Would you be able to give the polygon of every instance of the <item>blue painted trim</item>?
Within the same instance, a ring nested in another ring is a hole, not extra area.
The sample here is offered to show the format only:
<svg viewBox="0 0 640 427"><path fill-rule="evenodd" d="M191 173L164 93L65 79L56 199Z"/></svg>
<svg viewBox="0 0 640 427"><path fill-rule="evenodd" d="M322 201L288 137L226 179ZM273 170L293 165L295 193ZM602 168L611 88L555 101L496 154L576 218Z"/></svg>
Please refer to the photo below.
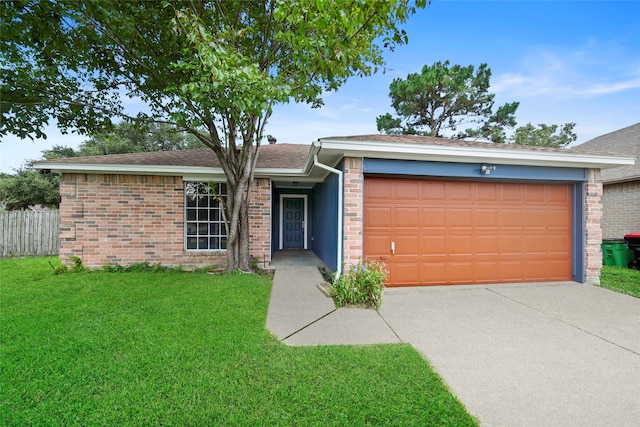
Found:
<svg viewBox="0 0 640 427"><path fill-rule="evenodd" d="M576 183L573 187L573 213L572 224L573 228L572 237L572 250L573 254L572 277L574 281L584 283L585 279L585 224L584 217L585 195L585 183Z"/></svg>
<svg viewBox="0 0 640 427"><path fill-rule="evenodd" d="M338 227L338 203L337 199L338 191L338 178L336 174L330 173L327 177L324 182L314 186L312 195L313 207L311 211L311 215L314 225L311 235L311 247L313 251L324 263L328 268L334 271L338 270L337 259Z"/></svg>
<svg viewBox="0 0 640 427"><path fill-rule="evenodd" d="M521 180L525 181L534 180L540 182L554 182L558 181L569 182L588 182L588 171L583 168L549 167L508 165L486 163L484 164L497 166L489 175L482 175L481 170L482 163L459 163L399 160L365 158L363 164L363 173L368 174L403 175L431 177L461 178L487 181L496 180Z"/></svg>

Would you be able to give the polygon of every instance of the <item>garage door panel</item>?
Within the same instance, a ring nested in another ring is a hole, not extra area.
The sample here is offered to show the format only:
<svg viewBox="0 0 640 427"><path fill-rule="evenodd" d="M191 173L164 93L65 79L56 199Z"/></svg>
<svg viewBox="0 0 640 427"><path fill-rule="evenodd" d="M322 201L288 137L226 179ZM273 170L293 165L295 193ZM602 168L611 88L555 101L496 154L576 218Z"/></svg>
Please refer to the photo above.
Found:
<svg viewBox="0 0 640 427"><path fill-rule="evenodd" d="M420 228L421 224L420 210L418 206L414 207L397 207L393 208L392 223L393 227L397 229L407 228L411 228L416 230Z"/></svg>
<svg viewBox="0 0 640 427"><path fill-rule="evenodd" d="M450 235L446 241L446 245L445 249L447 254L452 255L460 255L471 256L473 251L472 250L472 240L469 235L462 234L460 235Z"/></svg>
<svg viewBox="0 0 640 427"><path fill-rule="evenodd" d="M474 222L475 227L482 228L482 227L491 228L495 228L499 226L498 208L476 208L474 211Z"/></svg>
<svg viewBox="0 0 640 427"><path fill-rule="evenodd" d="M499 184L495 183L485 183L482 190L476 193L476 202L483 204L492 204L501 199L501 193L499 189Z"/></svg>
<svg viewBox="0 0 640 427"><path fill-rule="evenodd" d="M489 283L495 280L496 276L496 272L499 267L499 263L496 261L488 261L484 262L480 261L475 261L473 264L473 268L474 276L478 283Z"/></svg>
<svg viewBox="0 0 640 427"><path fill-rule="evenodd" d="M502 186L501 190L502 190L501 200L500 201L504 203L521 204L523 200L523 196L522 185L516 184L506 186Z"/></svg>
<svg viewBox="0 0 640 427"><path fill-rule="evenodd" d="M389 201L392 197L391 192L393 183L391 181L381 180L376 180L374 181L368 181L364 189L365 199L372 201L383 201L381 202Z"/></svg>
<svg viewBox="0 0 640 427"><path fill-rule="evenodd" d="M543 236L528 236L524 241L523 255L526 254L531 255L540 253L545 254L549 248L548 240Z"/></svg>
<svg viewBox="0 0 640 427"><path fill-rule="evenodd" d="M438 201L446 199L447 195L447 183L443 181L436 181L426 180L422 182L421 191L421 200L425 201L432 200L438 200Z"/></svg>
<svg viewBox="0 0 640 427"><path fill-rule="evenodd" d="M524 245L523 236L519 233L517 234L503 234L498 236L499 242L499 252L504 255L513 254L519 256L524 253Z"/></svg>
<svg viewBox="0 0 640 427"><path fill-rule="evenodd" d="M446 237L443 235L431 235L422 233L420 237L420 255L431 255L444 254L444 248L446 244Z"/></svg>
<svg viewBox="0 0 640 427"><path fill-rule="evenodd" d="M500 251L499 241L494 234L477 234L474 240L475 248L474 253L478 255L493 256L497 255Z"/></svg>
<svg viewBox="0 0 640 427"><path fill-rule="evenodd" d="M397 180L395 187L395 197L397 201L415 201L420 200L421 190L421 185L420 181L412 180Z"/></svg>
<svg viewBox="0 0 640 427"><path fill-rule="evenodd" d="M571 268L567 266L563 260L546 260L543 265L538 272L539 275L541 270L545 272L541 279L542 281L548 277L552 280L566 280L565 277L571 274Z"/></svg>
<svg viewBox="0 0 640 427"><path fill-rule="evenodd" d="M525 192L525 199L527 203L533 202L537 205L546 201L546 197L545 196L546 190L544 186L534 186L528 185L530 186L524 186Z"/></svg>
<svg viewBox="0 0 640 427"><path fill-rule="evenodd" d="M419 264L416 260L416 262L402 262L394 263L393 267L394 275L393 279L394 283L398 283L402 284L406 286L412 285L420 283L418 274L416 274L419 270Z"/></svg>
<svg viewBox="0 0 640 427"><path fill-rule="evenodd" d="M365 190L372 182L383 181L388 191L376 190L376 200L365 197L365 256L385 249L389 254L391 242L396 243L396 253L386 260L390 271L389 286L404 286L469 283L493 283L562 280L571 280L572 236L571 213L572 193L570 185L524 184L381 178L365 177ZM391 224L388 228L381 219L386 217L369 207L391 209ZM379 217L369 224L368 212L375 214ZM375 236L387 235L388 239L368 238L371 233ZM390 194L386 200L381 194Z"/></svg>
<svg viewBox="0 0 640 427"><path fill-rule="evenodd" d="M447 211L446 207L422 207L421 212L422 217L423 221L422 226L424 228L445 228L447 223Z"/></svg>
<svg viewBox="0 0 640 427"><path fill-rule="evenodd" d="M545 228L549 222L549 219L545 213L545 209L541 208L534 208L526 211L524 216L525 220L524 226L528 229L539 228Z"/></svg>
<svg viewBox="0 0 640 427"><path fill-rule="evenodd" d="M390 251L391 241L389 236L378 236L369 234L365 236L364 243L366 249L367 247L367 257L376 258L381 256L385 256L390 255Z"/></svg>
<svg viewBox="0 0 640 427"><path fill-rule="evenodd" d="M474 189L475 187L469 182L451 182L449 186L449 200L454 201L461 202L459 201L469 202L473 200Z"/></svg>
<svg viewBox="0 0 640 427"><path fill-rule="evenodd" d="M507 261L504 260L499 263L497 281L498 283L503 282L517 282L522 281L523 273L523 268L521 260L517 260Z"/></svg>
<svg viewBox="0 0 640 427"><path fill-rule="evenodd" d="M548 187L549 189L546 202L552 205L557 205L564 206L571 203L571 199L572 197L571 193L567 187L558 187L556 188L552 187Z"/></svg>
<svg viewBox="0 0 640 427"><path fill-rule="evenodd" d="M420 246L420 242L419 235L409 235L401 234L396 236L394 241L395 245L395 249L394 254L399 257L406 255L417 256L421 255Z"/></svg>
<svg viewBox="0 0 640 427"><path fill-rule="evenodd" d="M446 282L447 278L446 273L446 264L443 260L442 262L421 262L419 267L420 283L422 285L438 285Z"/></svg>
<svg viewBox="0 0 640 427"><path fill-rule="evenodd" d="M472 209L470 208L450 208L447 213L447 224L449 228L453 227L469 229L472 227L473 221L472 213Z"/></svg>
<svg viewBox="0 0 640 427"><path fill-rule="evenodd" d="M368 226L372 229L379 228L383 228L388 230L392 227L391 217L392 211L391 207L368 207L364 209L364 214L368 221Z"/></svg>
<svg viewBox="0 0 640 427"><path fill-rule="evenodd" d="M499 213L500 223L501 227L506 228L513 228L518 229L522 227L521 218L523 214L523 209L519 208L501 208Z"/></svg>
<svg viewBox="0 0 640 427"><path fill-rule="evenodd" d="M555 237L551 236L549 239L549 247L547 250L547 254L551 257L556 256L560 256L565 259L571 256L569 248L572 242L564 236L559 236Z"/></svg>
<svg viewBox="0 0 640 427"><path fill-rule="evenodd" d="M452 284L459 284L468 283L468 279L469 275L472 271L472 264L470 260L466 261L458 260L460 261L452 261L447 263L447 277L448 281Z"/></svg>
<svg viewBox="0 0 640 427"><path fill-rule="evenodd" d="M551 229L560 227L564 229L568 229L571 228L571 217L566 210L556 209L550 209L542 214L547 217L549 223L548 227Z"/></svg>

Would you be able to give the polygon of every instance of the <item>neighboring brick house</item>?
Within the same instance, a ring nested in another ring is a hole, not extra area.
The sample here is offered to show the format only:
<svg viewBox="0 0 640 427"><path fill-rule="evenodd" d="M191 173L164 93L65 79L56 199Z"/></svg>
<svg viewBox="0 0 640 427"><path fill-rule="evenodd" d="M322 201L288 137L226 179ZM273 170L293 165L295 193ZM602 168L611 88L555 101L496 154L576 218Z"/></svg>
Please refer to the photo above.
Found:
<svg viewBox="0 0 640 427"><path fill-rule="evenodd" d="M364 257L382 260L390 271L388 286L405 286L525 282L568 280L597 284L601 265L601 196L600 169L633 164L631 157L557 149L477 143L418 136L365 135L361 136L323 138L310 145L280 144L261 146L250 204L250 253L266 263L277 250L312 250L330 269L339 271ZM144 262L191 267L224 263L226 252L226 229L217 200L210 192L212 185L216 193L225 195L225 178L213 151L207 149L44 160L36 163L35 168L61 174L61 260L66 263L75 255L88 267Z"/></svg>
<svg viewBox="0 0 640 427"><path fill-rule="evenodd" d="M601 177L603 185L603 194L602 198L603 212L602 226L604 239L621 239L627 233L640 230L640 160L637 160L635 165L629 165L602 171ZM628 127L606 134L574 147L575 150L587 150L621 154L640 159L640 122Z"/></svg>

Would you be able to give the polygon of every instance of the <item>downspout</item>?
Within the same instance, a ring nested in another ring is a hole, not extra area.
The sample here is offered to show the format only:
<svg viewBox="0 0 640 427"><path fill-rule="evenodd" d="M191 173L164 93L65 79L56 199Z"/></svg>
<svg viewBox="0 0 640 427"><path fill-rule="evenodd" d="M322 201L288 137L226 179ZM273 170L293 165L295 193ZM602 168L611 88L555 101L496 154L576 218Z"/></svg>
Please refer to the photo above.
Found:
<svg viewBox="0 0 640 427"><path fill-rule="evenodd" d="M318 157L316 152L313 165L338 175L338 234L337 257L337 272L336 270L337 277L342 273L342 258L343 236L343 172L339 170L319 162Z"/></svg>

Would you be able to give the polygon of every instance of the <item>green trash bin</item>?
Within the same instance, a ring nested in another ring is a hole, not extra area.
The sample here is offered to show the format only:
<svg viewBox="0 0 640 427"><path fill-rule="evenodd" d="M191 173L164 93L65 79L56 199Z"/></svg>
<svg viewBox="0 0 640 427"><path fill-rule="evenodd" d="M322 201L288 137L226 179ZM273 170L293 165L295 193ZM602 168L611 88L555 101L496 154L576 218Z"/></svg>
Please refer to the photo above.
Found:
<svg viewBox="0 0 640 427"><path fill-rule="evenodd" d="M603 256L603 265L608 266L616 266L618 267L627 268L630 262L634 261L635 257L633 252L627 245L624 239L605 239L601 245Z"/></svg>

